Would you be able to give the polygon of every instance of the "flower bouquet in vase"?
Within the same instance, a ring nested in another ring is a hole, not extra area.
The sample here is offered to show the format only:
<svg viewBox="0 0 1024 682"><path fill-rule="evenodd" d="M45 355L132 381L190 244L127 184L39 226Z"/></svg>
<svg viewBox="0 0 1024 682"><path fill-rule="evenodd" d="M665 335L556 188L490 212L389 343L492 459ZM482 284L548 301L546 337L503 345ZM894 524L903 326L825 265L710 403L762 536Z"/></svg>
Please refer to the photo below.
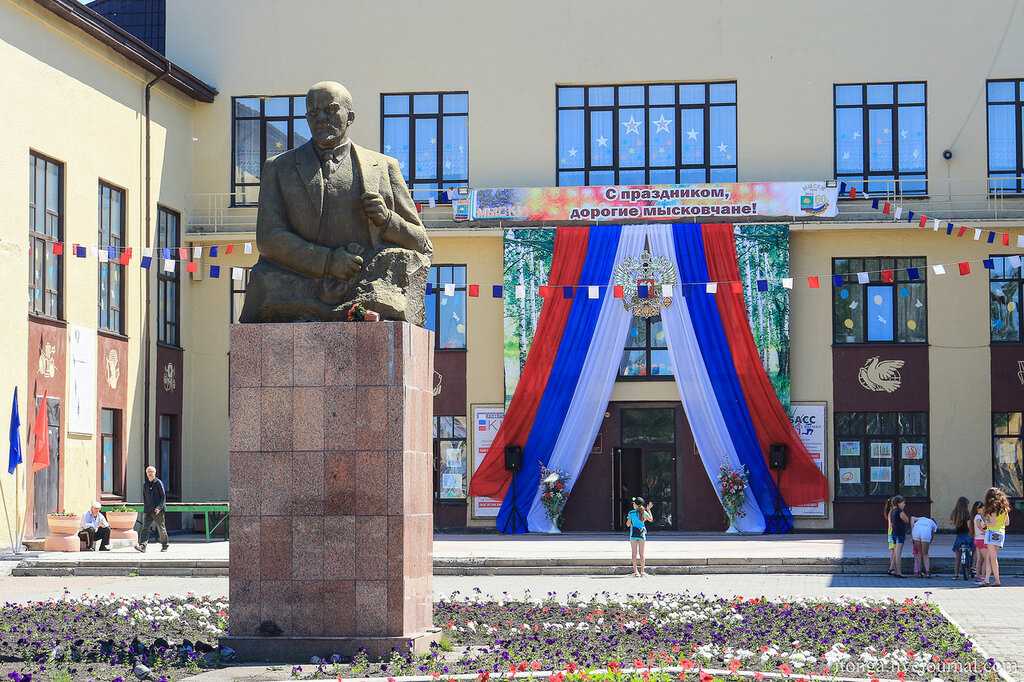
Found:
<svg viewBox="0 0 1024 682"><path fill-rule="evenodd" d="M541 499L548 517L557 529L561 529L563 521L562 514L568 498L568 492L567 488L568 476L566 472L560 470L549 468L541 464L540 483Z"/></svg>
<svg viewBox="0 0 1024 682"><path fill-rule="evenodd" d="M739 534L739 530L735 528L735 520L744 517L746 513L743 509L748 476L745 469L740 470L734 469L727 465L722 465L718 477L718 483L722 505L729 519L729 527L726 532L730 534Z"/></svg>

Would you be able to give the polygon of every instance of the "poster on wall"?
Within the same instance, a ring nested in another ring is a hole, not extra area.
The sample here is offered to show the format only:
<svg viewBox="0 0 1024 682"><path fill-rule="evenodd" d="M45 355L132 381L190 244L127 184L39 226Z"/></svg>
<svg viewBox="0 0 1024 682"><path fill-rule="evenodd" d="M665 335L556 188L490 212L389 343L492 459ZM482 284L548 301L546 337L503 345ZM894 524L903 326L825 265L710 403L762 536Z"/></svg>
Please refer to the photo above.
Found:
<svg viewBox="0 0 1024 682"><path fill-rule="evenodd" d="M96 424L97 376L96 372L97 354L97 335L94 329L72 325L69 329L68 357L70 362L68 408L67 415L68 433L93 435Z"/></svg>
<svg viewBox="0 0 1024 682"><path fill-rule="evenodd" d="M827 476L826 469L827 404L823 402L805 402L791 404L790 417L794 427L815 463L823 475ZM825 501L818 503L791 507L791 511L794 517L809 517L824 518L826 514Z"/></svg>
<svg viewBox="0 0 1024 682"><path fill-rule="evenodd" d="M682 218L713 218L703 222L729 222L731 218L760 216L833 217L837 215L838 188L834 180L801 182L718 183L675 185L502 188L475 189L471 191L470 205L472 220L570 221L671 220Z"/></svg>
<svg viewBox="0 0 1024 682"><path fill-rule="evenodd" d="M504 406L498 405L475 405L472 407L473 459L472 467L474 473L483 461L500 428L505 414ZM496 518L501 506L501 500L485 497L473 497L472 519L491 519Z"/></svg>

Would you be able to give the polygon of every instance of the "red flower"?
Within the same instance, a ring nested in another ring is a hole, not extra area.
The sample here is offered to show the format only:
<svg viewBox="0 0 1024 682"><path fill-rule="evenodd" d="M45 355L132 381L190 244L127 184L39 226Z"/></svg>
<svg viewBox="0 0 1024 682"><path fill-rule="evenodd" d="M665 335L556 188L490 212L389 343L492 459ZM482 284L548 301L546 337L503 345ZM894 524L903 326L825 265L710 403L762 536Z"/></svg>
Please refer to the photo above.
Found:
<svg viewBox="0 0 1024 682"><path fill-rule="evenodd" d="M713 682L713 676L705 671L701 670L699 676L700 682Z"/></svg>
<svg viewBox="0 0 1024 682"><path fill-rule="evenodd" d="M902 680L900 681L905 680L906 676L905 672L901 670L901 671L897 672L897 676L896 674L897 679Z"/></svg>
<svg viewBox="0 0 1024 682"><path fill-rule="evenodd" d="M684 671L687 671L694 667L694 662L688 659L684 658L679 662Z"/></svg>
<svg viewBox="0 0 1024 682"><path fill-rule="evenodd" d="M741 666L739 659L732 659L728 667L731 672L735 673Z"/></svg>
<svg viewBox="0 0 1024 682"><path fill-rule="evenodd" d="M778 665L778 668L783 674L788 676L792 673L792 669L790 665L786 663Z"/></svg>
<svg viewBox="0 0 1024 682"><path fill-rule="evenodd" d="M608 663L608 668L613 672L618 672L621 668L621 663L617 661L612 661Z"/></svg>
<svg viewBox="0 0 1024 682"><path fill-rule="evenodd" d="M514 664L510 664L509 669L509 673L510 677L515 677L518 671L516 664L512 663Z"/></svg>
<svg viewBox="0 0 1024 682"><path fill-rule="evenodd" d="M754 678L759 681L765 679L765 675L761 672L759 671L755 673Z"/></svg>
<svg viewBox="0 0 1024 682"><path fill-rule="evenodd" d="M570 674L575 673L578 669L578 665L574 662L569 662L566 667L566 671L570 673Z"/></svg>
<svg viewBox="0 0 1024 682"><path fill-rule="evenodd" d="M530 666L532 670L537 671L541 670L541 663L537 660L535 660L531 662Z"/></svg>
<svg viewBox="0 0 1024 682"><path fill-rule="evenodd" d="M490 675L490 671L485 671L480 673L478 677L478 682L488 682ZM393 680L389 680L389 682L393 682Z"/></svg>
<svg viewBox="0 0 1024 682"><path fill-rule="evenodd" d="M518 671L521 672L525 672L528 668L528 664L524 661L525 662L520 662L518 665Z"/></svg>
<svg viewBox="0 0 1024 682"><path fill-rule="evenodd" d="M677 678L680 680L685 680L686 675L686 671L681 671L677 674Z"/></svg>

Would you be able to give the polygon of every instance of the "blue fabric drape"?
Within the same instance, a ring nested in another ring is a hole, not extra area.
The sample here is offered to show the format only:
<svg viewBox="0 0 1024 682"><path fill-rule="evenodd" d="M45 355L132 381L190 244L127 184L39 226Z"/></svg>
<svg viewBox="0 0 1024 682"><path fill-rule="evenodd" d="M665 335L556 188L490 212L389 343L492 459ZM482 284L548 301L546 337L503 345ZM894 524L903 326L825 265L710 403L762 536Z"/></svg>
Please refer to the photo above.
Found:
<svg viewBox="0 0 1024 682"><path fill-rule="evenodd" d="M691 289L685 297L700 348L720 407L740 461L748 469L748 483L766 522L765 533L786 533L792 529L792 516L781 496L768 468L758 442L744 394L741 388L715 298ZM674 224L673 237L681 282L705 282L709 280L701 224ZM727 291L718 295L733 295Z"/></svg>
<svg viewBox="0 0 1024 682"><path fill-rule="evenodd" d="M496 521L496 528L503 533L524 533L528 531L526 519L538 488L541 464L547 465L561 429L577 385L583 364L590 347L602 303L601 299L588 299L585 289L578 289L561 339L536 339L533 343L560 343L556 358L530 434L523 448L522 468L515 476L512 486L504 499ZM618 224L591 228L586 259L580 274L579 286L609 284L622 228Z"/></svg>

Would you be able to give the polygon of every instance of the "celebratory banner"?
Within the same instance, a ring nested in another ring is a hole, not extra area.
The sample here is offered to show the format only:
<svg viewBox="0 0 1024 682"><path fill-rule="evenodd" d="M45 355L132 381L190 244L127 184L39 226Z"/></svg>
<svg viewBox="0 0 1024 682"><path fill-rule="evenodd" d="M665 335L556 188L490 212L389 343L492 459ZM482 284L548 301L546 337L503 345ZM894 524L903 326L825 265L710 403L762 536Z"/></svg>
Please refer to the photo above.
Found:
<svg viewBox="0 0 1024 682"><path fill-rule="evenodd" d="M484 405L474 405L472 410L473 414L473 460L472 464L474 473L484 459L494 440L501 426L505 413L504 406ZM473 497L472 518L477 519L489 519L497 517L502 504L501 500L488 497Z"/></svg>
<svg viewBox="0 0 1024 682"><path fill-rule="evenodd" d="M504 363L504 402L507 407L514 393L534 336L542 305L541 286L548 283L553 253L555 230L551 228L535 229L508 229L504 230L503 253L504 272L503 289L504 341L503 359Z"/></svg>
<svg viewBox="0 0 1024 682"><path fill-rule="evenodd" d="M677 220L681 218L694 218L706 222L730 222L736 218L760 216L833 217L837 215L838 189L835 182L774 182L631 186L609 186L475 189L471 193L471 216L473 220L538 221L566 221Z"/></svg>
<svg viewBox="0 0 1024 682"><path fill-rule="evenodd" d="M788 409L790 401L790 290L784 287L770 287L758 284L767 281L776 282L788 276L790 260L789 239L789 226L784 224L751 224L735 226L735 243L737 263L742 281L744 298L748 320L763 365L782 405Z"/></svg>

